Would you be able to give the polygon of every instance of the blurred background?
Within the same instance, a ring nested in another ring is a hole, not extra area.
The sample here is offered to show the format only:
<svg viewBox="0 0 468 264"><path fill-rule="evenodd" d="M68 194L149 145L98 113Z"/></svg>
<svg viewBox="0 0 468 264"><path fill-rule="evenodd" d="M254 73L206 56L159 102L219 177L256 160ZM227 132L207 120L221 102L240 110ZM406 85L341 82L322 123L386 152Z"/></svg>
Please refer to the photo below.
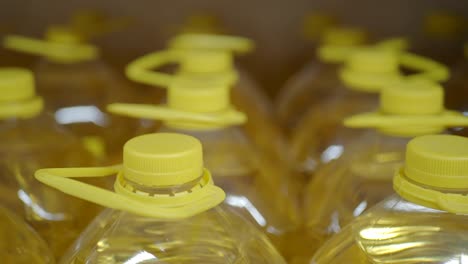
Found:
<svg viewBox="0 0 468 264"><path fill-rule="evenodd" d="M10 33L41 36L48 25L64 23L78 10L98 10L109 16L124 18L128 24L120 30L101 36L93 40L102 47L102 54L105 60L115 66L122 74L122 66L135 57L164 47L167 38L177 32L191 15L213 15L226 33L242 35L253 39L256 43L256 51L239 60L272 97L290 75L299 69L313 54L312 44L314 40L304 34L304 20L307 15L320 12L330 14L343 24L367 28L372 38L378 39L388 36L404 35L412 37L412 49L425 49L428 43L423 19L429 14L436 12L445 12L459 18L465 25L468 14L468 2L457 0L399 0L385 1L363 0L344 1L334 0L298 0L292 1L268 0L243 0L231 1L199 0L195 1L183 0L168 1L140 0L135 1L115 0L71 0L67 1L47 0L19 0L15 1L0 1L0 35ZM444 52L450 53L446 63L451 63L459 55L466 33L459 27L453 27L457 33L439 37L452 38L450 46L444 45ZM8 63L8 54L2 51L0 61L1 66ZM35 57L24 55L21 61L26 64ZM16 66L18 62L17 57L22 55L15 54Z"/></svg>

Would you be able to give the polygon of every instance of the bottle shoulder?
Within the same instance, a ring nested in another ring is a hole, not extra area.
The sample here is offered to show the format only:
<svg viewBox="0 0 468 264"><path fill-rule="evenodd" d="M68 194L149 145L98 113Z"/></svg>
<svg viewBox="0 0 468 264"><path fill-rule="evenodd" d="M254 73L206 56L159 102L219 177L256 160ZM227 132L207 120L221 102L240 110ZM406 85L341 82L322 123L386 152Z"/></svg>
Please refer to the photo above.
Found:
<svg viewBox="0 0 468 264"><path fill-rule="evenodd" d="M414 259L425 259L429 263L445 263L450 260L459 259L468 253L466 246L468 242L468 215L457 215L421 206L407 201L396 195L392 195L347 226L339 233L327 242L315 255L315 263L337 263L336 260L345 255L352 255L363 261L369 261L369 263L380 263L384 262L403 263L409 258ZM338 249L333 256L332 249Z"/></svg>
<svg viewBox="0 0 468 264"><path fill-rule="evenodd" d="M260 233L241 218L228 209L219 206L187 219L165 221L152 218L143 217L124 212L107 209L96 218L71 249L76 252L67 253L68 260L72 262L78 260L78 264L96 261L100 259L114 259L123 262L133 259L140 263L151 260L155 263L165 263L176 260L181 263L271 263L267 257L274 259L280 258L278 254Z"/></svg>

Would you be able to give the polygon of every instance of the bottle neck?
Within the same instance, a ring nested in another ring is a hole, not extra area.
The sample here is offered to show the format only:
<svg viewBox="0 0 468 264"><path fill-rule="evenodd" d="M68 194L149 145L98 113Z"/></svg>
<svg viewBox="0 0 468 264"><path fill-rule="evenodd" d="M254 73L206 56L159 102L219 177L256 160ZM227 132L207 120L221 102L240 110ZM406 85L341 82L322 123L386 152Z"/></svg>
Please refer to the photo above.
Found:
<svg viewBox="0 0 468 264"><path fill-rule="evenodd" d="M195 188L199 185L203 175L198 178L194 180L180 185L164 186L152 186L142 185L134 182L125 178L124 174L119 180L122 186L127 189L132 191L136 193L144 193L145 195L154 196L162 195L163 196L172 196L179 193L189 192Z"/></svg>

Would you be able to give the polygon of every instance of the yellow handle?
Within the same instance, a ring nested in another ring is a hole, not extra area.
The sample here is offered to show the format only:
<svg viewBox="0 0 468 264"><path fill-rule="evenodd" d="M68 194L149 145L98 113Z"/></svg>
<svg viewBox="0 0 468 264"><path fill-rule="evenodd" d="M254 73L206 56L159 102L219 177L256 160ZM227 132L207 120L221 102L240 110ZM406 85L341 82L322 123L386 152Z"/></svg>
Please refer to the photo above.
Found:
<svg viewBox="0 0 468 264"><path fill-rule="evenodd" d="M468 197L463 194L449 193L445 193L441 191L432 189L416 184L413 182L406 179L401 173L397 173L393 180L394 190L401 196L406 198L413 202L428 205L434 208L457 214L468 214Z"/></svg>
<svg viewBox="0 0 468 264"><path fill-rule="evenodd" d="M437 81L439 82L447 80L449 77L449 71L446 66L433 60L415 54L409 53L402 53L399 59L401 65L409 69L421 71L421 73L417 73L409 76L409 78L422 78Z"/></svg>
<svg viewBox="0 0 468 264"><path fill-rule="evenodd" d="M171 83L174 79L175 76L161 72L151 71L151 70L162 66L167 64L179 62L182 58L182 53L178 51L172 50L164 50L162 51L154 52L141 57L135 60L129 64L126 68L126 74L128 78L134 81L139 82L150 85L155 85L162 86L167 88Z"/></svg>
<svg viewBox="0 0 468 264"><path fill-rule="evenodd" d="M468 117L464 116L457 112L447 111L443 115L413 116L397 116L387 115L383 117L382 114L376 113L366 113L353 116L344 120L344 124L346 127L357 128L380 127L382 128L387 127L422 126L439 126L443 127L454 126L468 126Z"/></svg>
<svg viewBox="0 0 468 264"><path fill-rule="evenodd" d="M161 204L156 199L152 202L148 202L148 200L140 199L104 189L71 179L79 177L104 177L119 173L121 170L121 166L109 166L111 167L77 168L43 169L36 171L35 175L36 179L45 184L61 191L65 193L103 206L119 210L122 210L148 217L152 217L162 219L177 219L189 217L208 209L218 204L224 199L224 192L220 189L212 184L204 186L203 191L203 195L188 195L191 199L185 203L171 208ZM115 185L119 185L118 180Z"/></svg>
<svg viewBox="0 0 468 264"><path fill-rule="evenodd" d="M438 204L442 210L459 214L468 214L468 198L466 195L460 194L439 194L436 199L437 199Z"/></svg>
<svg viewBox="0 0 468 264"><path fill-rule="evenodd" d="M145 105L135 104L127 104L115 103L107 106L107 111L117 114L133 117L169 121L194 121L207 124L226 125L230 125L243 124L246 120L245 114L232 109L230 109L221 113L201 113L187 112L169 108L164 106Z"/></svg>
<svg viewBox="0 0 468 264"><path fill-rule="evenodd" d="M83 44L76 44L52 42L15 35L8 35L5 39L3 44L5 48L27 53L59 59L62 58L65 60L70 61L92 59L96 57L98 52L97 48L91 45Z"/></svg>
<svg viewBox="0 0 468 264"><path fill-rule="evenodd" d="M252 50L254 46L253 42L246 38L241 37L224 35L212 34L202 34L188 33L186 34L181 34L172 39L169 43L169 47L177 49L204 50L216 50L232 52L237 53L246 53Z"/></svg>
<svg viewBox="0 0 468 264"><path fill-rule="evenodd" d="M409 43L407 39L403 37L395 37L397 38L392 38L384 40L376 44L376 47L380 49L388 50L393 51L404 51L408 49L409 47Z"/></svg>

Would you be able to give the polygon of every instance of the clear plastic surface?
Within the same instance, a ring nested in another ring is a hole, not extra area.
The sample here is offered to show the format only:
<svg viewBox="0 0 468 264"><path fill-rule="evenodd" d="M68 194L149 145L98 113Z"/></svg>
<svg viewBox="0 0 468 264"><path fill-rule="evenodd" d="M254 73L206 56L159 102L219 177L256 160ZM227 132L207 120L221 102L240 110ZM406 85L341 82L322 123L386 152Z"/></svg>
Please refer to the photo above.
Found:
<svg viewBox="0 0 468 264"><path fill-rule="evenodd" d="M55 124L54 118L44 114L31 119L24 120L18 119L8 119L0 122L0 177L0 199L4 205L24 218L46 241L56 256L60 256L69 244L78 236L81 231L95 215L98 207L78 199L72 198L40 183L34 177L34 173L37 169L45 167L70 167L88 165L92 162L91 156L82 146L81 142Z"/></svg>
<svg viewBox="0 0 468 264"><path fill-rule="evenodd" d="M186 219L167 221L139 216L125 212L107 209L100 214L69 250L60 263L66 264L93 263L142 263L175 263L179 264L192 263L273 263L281 264L285 263L280 255L263 234L227 207L219 206L207 211Z"/></svg>
<svg viewBox="0 0 468 264"><path fill-rule="evenodd" d="M115 76L107 66L99 61L94 61L71 64L57 64L43 59L36 69L37 93L43 97L46 104L46 109L52 113L57 123L64 125L87 144L91 144L98 163L114 164L120 161L122 145L132 137L143 132L148 123L143 124L138 120L112 115L105 111L105 106L110 103L117 102L134 102L140 99L141 95L137 94L140 90L135 87L131 87Z"/></svg>
<svg viewBox="0 0 468 264"><path fill-rule="evenodd" d="M337 71L337 66L334 64L329 64L323 63L317 60L314 60L308 64L298 73L290 78L285 85L280 91L277 97L276 106L277 115L281 124L288 135L293 133L309 109L317 105L323 100L340 92L341 86Z"/></svg>
<svg viewBox="0 0 468 264"><path fill-rule="evenodd" d="M390 263L399 264L416 263L459 264L466 263L468 236L468 215L457 215L421 206L407 201L396 195L392 195L362 216L358 218L327 242L323 246L308 263L322 264L327 263Z"/></svg>
<svg viewBox="0 0 468 264"><path fill-rule="evenodd" d="M55 263L54 257L48 248L46 244L38 234L20 218L4 207L0 206L0 231L2 238L0 241L0 257L3 263L30 264L30 263L41 264L51 264Z"/></svg>
<svg viewBox="0 0 468 264"><path fill-rule="evenodd" d="M274 163L258 154L249 142L243 131L237 127L209 130L176 130L163 127L160 132L174 132L192 135L200 140L203 146L205 166L210 169L215 184L224 190L226 194L225 204L229 206L264 232L287 259L296 248L295 243L301 243L301 234L296 232L299 224L298 203L298 189L291 180L287 170L278 163Z"/></svg>

